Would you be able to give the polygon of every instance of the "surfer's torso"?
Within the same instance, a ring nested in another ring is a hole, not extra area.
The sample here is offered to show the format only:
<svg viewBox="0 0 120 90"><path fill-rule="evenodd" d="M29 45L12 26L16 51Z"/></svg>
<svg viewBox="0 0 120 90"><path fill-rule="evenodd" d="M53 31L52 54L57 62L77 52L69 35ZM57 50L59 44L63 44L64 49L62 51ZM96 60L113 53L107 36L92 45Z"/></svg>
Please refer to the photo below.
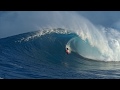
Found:
<svg viewBox="0 0 120 90"><path fill-rule="evenodd" d="M68 54L70 53L70 52L68 48L66 50L67 55Z"/></svg>

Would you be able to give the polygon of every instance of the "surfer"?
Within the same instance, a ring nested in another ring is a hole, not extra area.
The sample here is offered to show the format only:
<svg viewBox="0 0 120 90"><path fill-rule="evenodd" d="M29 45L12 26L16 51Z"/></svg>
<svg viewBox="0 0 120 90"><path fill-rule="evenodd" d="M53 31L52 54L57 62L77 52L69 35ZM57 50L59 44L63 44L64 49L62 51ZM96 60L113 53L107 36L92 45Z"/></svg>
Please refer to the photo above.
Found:
<svg viewBox="0 0 120 90"><path fill-rule="evenodd" d="M69 50L70 49L66 48L66 53L69 54Z"/></svg>

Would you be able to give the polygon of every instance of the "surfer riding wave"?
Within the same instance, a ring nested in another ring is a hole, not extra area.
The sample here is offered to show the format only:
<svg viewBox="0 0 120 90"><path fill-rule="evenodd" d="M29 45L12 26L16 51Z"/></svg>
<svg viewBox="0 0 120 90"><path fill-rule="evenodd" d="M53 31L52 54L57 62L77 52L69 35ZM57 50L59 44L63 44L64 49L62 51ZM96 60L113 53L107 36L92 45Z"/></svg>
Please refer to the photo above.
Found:
<svg viewBox="0 0 120 90"><path fill-rule="evenodd" d="M70 54L70 52L68 48L66 48L66 53L69 54Z"/></svg>

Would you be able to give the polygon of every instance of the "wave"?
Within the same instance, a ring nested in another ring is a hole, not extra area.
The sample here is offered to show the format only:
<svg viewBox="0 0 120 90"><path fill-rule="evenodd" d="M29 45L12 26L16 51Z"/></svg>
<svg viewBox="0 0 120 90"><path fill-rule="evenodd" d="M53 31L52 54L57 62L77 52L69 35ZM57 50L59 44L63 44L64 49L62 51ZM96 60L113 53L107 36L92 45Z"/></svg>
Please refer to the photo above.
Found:
<svg viewBox="0 0 120 90"><path fill-rule="evenodd" d="M86 25L86 28L82 28L78 30L79 29L75 30L72 30L71 28L71 30L59 28L55 29L46 29L41 31L37 31L37 32L33 34L35 35L29 35L29 36L24 38L24 37L20 40L18 40L18 42L25 41L29 41L29 39L31 39L42 36L43 35L55 33L58 34L62 34L64 35L71 34L75 36L71 38L70 39L67 43L65 48L69 47L68 48L72 51L75 52L83 57L90 59L101 61L119 61L120 45L120 32L115 29L111 28L97 27L93 26L91 23L87 23L89 24L91 25ZM92 26L90 27L88 29L88 26ZM67 36L64 37L67 38Z"/></svg>
<svg viewBox="0 0 120 90"><path fill-rule="evenodd" d="M59 78L63 77L66 78L72 77L73 79L72 75L82 73L86 73L85 71L83 72L83 70L97 70L95 69L104 70L110 70L114 69L116 70L120 68L119 66L120 62L115 62L113 61L119 61L118 57L116 55L117 60L109 58L114 58L115 57L109 57L110 52L108 52L104 54L103 51L105 50L103 46L101 50L99 47L100 43L93 44L91 43L89 38L83 39L83 37L79 34L70 30L59 28L55 28L57 29L48 29L41 31L30 32L17 35L1 39L0 40L0 69L1 67L0 73L0 77L3 78L53 78ZM71 50L71 54L67 55L65 51L66 47L67 47ZM110 43L111 47L114 46L115 42L114 43ZM100 39L96 40L99 42L105 42L103 41L99 41ZM77 76L82 78L81 74ZM120 32L118 32L114 35L118 34ZM95 39L96 39L100 37L96 37ZM65 75L65 72L69 72L67 73ZM108 62L108 61L110 61L112 62ZM109 38L111 37L106 37ZM118 47L113 47L116 48Z"/></svg>
<svg viewBox="0 0 120 90"><path fill-rule="evenodd" d="M110 28L106 29L102 27L98 28L97 28L93 26L92 28L76 30L69 30L60 28L52 29L46 29L38 31L21 34L14 36L2 39L0 41L1 52L2 54L10 51L11 50L21 54L25 56L29 56L36 59L43 58L46 56L44 55L48 55L52 58L53 58L51 53L54 53L57 57L61 56L60 58L64 56L65 50L67 47L72 51L70 52L74 52L85 58L100 61L119 61L120 45L119 47L120 41L120 34L117 30ZM9 46L8 44L9 42ZM6 48L8 49L5 49ZM41 56L42 55L44 56Z"/></svg>
<svg viewBox="0 0 120 90"><path fill-rule="evenodd" d="M82 56L83 57L90 59L101 61L119 61L120 55L119 56L120 50L120 34L119 30L109 27L105 27L97 25L93 25L90 21L83 17L78 14L79 13L73 12L74 13L68 12L61 13L59 12L55 12L54 15L52 11L49 20L47 16L47 20L48 19L46 24L42 26L41 24L41 28L45 27L49 27L42 30L34 32L29 32L29 34L20 34L20 35L16 37L15 41L16 43L19 42L19 43L30 42L30 40L35 40L40 37L42 37L49 34L50 35L57 33L55 34L62 34L66 39L67 37L66 35L70 34L74 34L74 37L68 39L71 39L66 42L67 43L65 47L64 46L64 50L68 46L71 51L76 53ZM11 40L7 41L10 42ZM41 14L41 15L45 16L42 14ZM50 38L46 39L49 40L49 39ZM43 21L43 16L42 19ZM38 27L39 29L39 24ZM46 15L48 15L47 13ZM54 21L53 19L54 17ZM29 31L28 29L27 31ZM58 28L59 27L61 28ZM56 36L57 38L57 35ZM51 39L52 41L52 38ZM63 40L64 42L64 39ZM62 41L61 42L62 44Z"/></svg>

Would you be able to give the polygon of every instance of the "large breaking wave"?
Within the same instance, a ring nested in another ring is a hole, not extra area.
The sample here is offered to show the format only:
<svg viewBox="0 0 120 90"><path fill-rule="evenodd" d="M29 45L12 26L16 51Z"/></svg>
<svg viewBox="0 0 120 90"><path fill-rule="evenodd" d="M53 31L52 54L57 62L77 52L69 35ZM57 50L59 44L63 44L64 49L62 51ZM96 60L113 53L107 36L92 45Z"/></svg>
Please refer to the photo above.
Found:
<svg viewBox="0 0 120 90"><path fill-rule="evenodd" d="M120 50L120 32L114 28L109 27L105 27L97 25L93 25L90 21L83 17L79 15L75 12L52 12L50 13L49 11L50 17L48 17L48 13L44 12L40 13L36 13L39 14L41 17L42 15L42 20L45 22L43 19L44 17L45 19L44 14L47 14L45 15L47 19L46 24L41 26L39 25L37 25L37 27L42 29L44 27L49 27L46 29L41 30L36 33L29 35L28 35L25 37L21 37L19 41L17 42L28 41L31 39L43 36L47 34L55 33L62 34L74 33L76 35L67 42L66 47L70 47L68 48L72 50L71 51L75 52L84 57L87 58L95 60L104 61L119 61L120 55L119 56ZM63 30L59 30L61 27L62 29ZM1 25L4 26L6 25ZM36 14L35 12L34 14ZM59 27L59 29L57 28Z"/></svg>
<svg viewBox="0 0 120 90"><path fill-rule="evenodd" d="M116 31L112 29L108 29L111 30L108 35L104 32L99 32L99 35L95 35L91 33L87 33L89 34L91 38L87 38L86 34L86 38L76 32L74 32L71 30L64 29L60 28L55 28L57 29L46 29L42 31L38 31L25 33L5 38L1 39L0 40L0 66L1 68L0 73L0 77L5 78L56 78L84 78L78 72L82 70L87 70L91 69L93 70L100 69L104 70L105 69L119 69L119 63L99 62L97 61L119 61L119 51L117 51L117 49L119 50L119 41L116 39L119 39L119 32ZM67 47L71 50L71 54L67 55L65 51L66 46ZM111 41L110 43L110 40L114 40L112 39L117 40L113 42ZM77 77L75 72L75 71L77 72ZM87 73L82 71L81 73ZM107 39L103 39L101 38L106 38ZM88 75L90 74L88 71ZM110 34L115 33L112 35ZM100 37L98 36L101 35ZM66 74L64 73L67 72ZM74 76L75 73L75 77Z"/></svg>
<svg viewBox="0 0 120 90"><path fill-rule="evenodd" d="M71 30L73 29L69 30L60 28L56 29L46 29L32 33L31 35L27 35L26 37L20 37L22 38L14 42L20 42L20 43L24 41L25 41L25 42L35 38L43 36L47 34L57 33L58 34L63 34L63 35L72 33L72 34L76 35L68 41L66 45L66 47L68 47L71 51L75 52L84 57L90 59L102 61L119 61L120 55L119 57L120 49L120 33L116 30L112 28L108 28L100 27L99 28L94 26L90 23L91 25L89 28L86 24L84 28L81 28L78 30L79 29L75 30ZM51 38L52 41L54 41L54 38ZM67 38L66 36L65 38ZM64 48L65 50L65 47Z"/></svg>
<svg viewBox="0 0 120 90"><path fill-rule="evenodd" d="M30 41L28 40L33 39L37 37L40 37L46 34L53 34L51 33L63 34L63 35L72 33L72 34L76 35L73 37L67 42L66 47L63 48L69 47L68 48L72 51L75 52L80 55L86 58L95 60L104 61L119 61L120 55L119 57L120 49L120 32L115 29L111 28L107 28L100 26L96 27L88 21L86 22L88 23L83 23L82 27L78 28L80 29L74 29L73 31L73 28L71 29L55 28L57 29L46 29L39 31L33 35L30 35L26 37L22 37L19 41L18 39L18 42L26 41ZM54 40L53 37L52 40Z"/></svg>

